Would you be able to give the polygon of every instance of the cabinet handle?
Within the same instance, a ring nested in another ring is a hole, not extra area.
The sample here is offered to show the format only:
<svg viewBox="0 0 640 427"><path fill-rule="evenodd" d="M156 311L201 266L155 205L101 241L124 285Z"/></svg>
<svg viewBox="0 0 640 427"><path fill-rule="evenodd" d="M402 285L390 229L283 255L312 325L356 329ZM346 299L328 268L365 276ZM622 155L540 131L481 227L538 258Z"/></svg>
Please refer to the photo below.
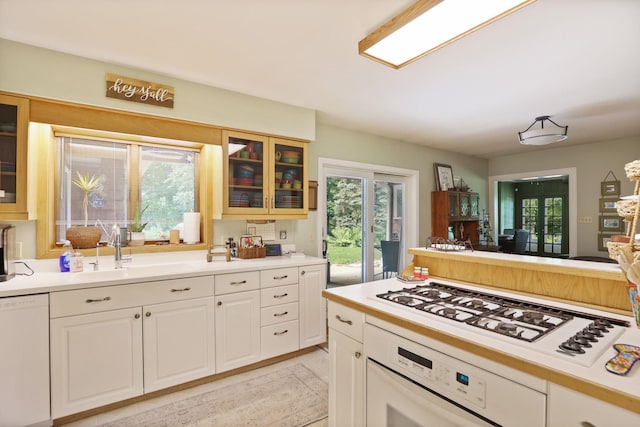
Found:
<svg viewBox="0 0 640 427"><path fill-rule="evenodd" d="M283 275L285 276L274 276L273 279L276 280L280 280L288 278L288 275Z"/></svg>
<svg viewBox="0 0 640 427"><path fill-rule="evenodd" d="M135 319L139 319L141 317L139 313L136 313L134 316Z"/></svg>
<svg viewBox="0 0 640 427"><path fill-rule="evenodd" d="M111 299L111 297L103 297L105 298L95 299L88 299L87 298L86 303L93 303L97 302L110 301Z"/></svg>
<svg viewBox="0 0 640 427"><path fill-rule="evenodd" d="M230 282L230 285L238 285L245 284L248 282L245 280L241 280L243 281L235 282L237 281Z"/></svg>
<svg viewBox="0 0 640 427"><path fill-rule="evenodd" d="M285 294L277 295L273 295L273 298L279 299L288 296L288 293L283 293Z"/></svg>
<svg viewBox="0 0 640 427"><path fill-rule="evenodd" d="M346 320L342 319L340 315L336 315L336 319L341 322L344 323L349 324L347 325L351 325L354 323L350 320Z"/></svg>
<svg viewBox="0 0 640 427"><path fill-rule="evenodd" d="M595 425L587 421L583 421L580 423L581 427L596 427Z"/></svg>
<svg viewBox="0 0 640 427"><path fill-rule="evenodd" d="M301 273L301 275L305 275L306 273L307 272L303 270Z"/></svg>
<svg viewBox="0 0 640 427"><path fill-rule="evenodd" d="M285 330L281 332L274 332L274 336L278 336L283 335L289 332L287 331L289 330Z"/></svg>
<svg viewBox="0 0 640 427"><path fill-rule="evenodd" d="M354 357L355 355L355 358L359 359L361 356L361 352L355 352Z"/></svg>
<svg viewBox="0 0 640 427"><path fill-rule="evenodd" d="M286 315L289 313L286 311L282 313L274 313L274 317L281 317Z"/></svg>
<svg viewBox="0 0 640 427"><path fill-rule="evenodd" d="M177 289L171 289L170 292L183 292L188 291L192 288L189 287L185 287L187 288Z"/></svg>
<svg viewBox="0 0 640 427"><path fill-rule="evenodd" d="M273 210L274 206L274 196L272 196L271 199L271 207Z"/></svg>
<svg viewBox="0 0 640 427"><path fill-rule="evenodd" d="M146 317L150 317L151 315L151 313L149 312L147 312L145 313Z"/></svg>
<svg viewBox="0 0 640 427"><path fill-rule="evenodd" d="M217 303L217 306L221 306L222 304L221 300L220 302L219 300Z"/></svg>

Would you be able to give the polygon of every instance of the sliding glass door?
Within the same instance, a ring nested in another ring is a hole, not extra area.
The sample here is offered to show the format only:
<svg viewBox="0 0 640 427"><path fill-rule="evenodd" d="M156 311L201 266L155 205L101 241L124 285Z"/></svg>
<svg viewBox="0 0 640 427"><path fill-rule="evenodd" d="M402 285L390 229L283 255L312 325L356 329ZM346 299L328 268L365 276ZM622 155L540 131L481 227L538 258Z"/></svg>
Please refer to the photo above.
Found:
<svg viewBox="0 0 640 427"><path fill-rule="evenodd" d="M403 219L405 186L403 177L379 174L372 171L357 171L338 168L327 168L325 172L324 192L326 212L326 222L324 227L329 268L328 281L330 286L339 286L376 280L400 272L405 249L403 245L404 224ZM389 247L394 247L395 251L389 252Z"/></svg>

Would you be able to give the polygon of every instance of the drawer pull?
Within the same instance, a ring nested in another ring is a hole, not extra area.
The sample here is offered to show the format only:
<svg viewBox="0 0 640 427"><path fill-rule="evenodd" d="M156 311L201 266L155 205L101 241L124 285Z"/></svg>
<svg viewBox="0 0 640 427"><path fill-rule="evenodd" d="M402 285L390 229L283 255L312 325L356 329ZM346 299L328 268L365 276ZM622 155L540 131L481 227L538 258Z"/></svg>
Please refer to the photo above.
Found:
<svg viewBox="0 0 640 427"><path fill-rule="evenodd" d="M135 319L139 319L141 317L139 313L136 313L134 316Z"/></svg>
<svg viewBox="0 0 640 427"><path fill-rule="evenodd" d="M236 282L237 281L230 282L230 285L240 285L245 284L248 282L245 280L240 281Z"/></svg>
<svg viewBox="0 0 640 427"><path fill-rule="evenodd" d="M280 280L288 278L288 275L283 275L285 276L274 276L273 279L276 280Z"/></svg>
<svg viewBox="0 0 640 427"><path fill-rule="evenodd" d="M285 330L281 332L274 332L274 334L272 335L277 336L283 335L289 332L288 331L288 330Z"/></svg>
<svg viewBox="0 0 640 427"><path fill-rule="evenodd" d="M347 325L351 325L354 323L350 320L346 320L342 319L340 315L336 315L336 319L341 322L344 323L349 324Z"/></svg>
<svg viewBox="0 0 640 427"><path fill-rule="evenodd" d="M356 359L359 359L361 356L361 352L355 352L355 354L354 355Z"/></svg>
<svg viewBox="0 0 640 427"><path fill-rule="evenodd" d="M146 317L150 317L151 316L151 312L147 312L145 313Z"/></svg>
<svg viewBox="0 0 640 427"><path fill-rule="evenodd" d="M273 298L279 299L288 296L288 293L283 293L285 294L277 295L273 295Z"/></svg>
<svg viewBox="0 0 640 427"><path fill-rule="evenodd" d="M183 292L188 291L192 288L189 287L185 287L187 288L175 289L171 289L170 292Z"/></svg>
<svg viewBox="0 0 640 427"><path fill-rule="evenodd" d="M306 271L302 270L304 271L300 271L302 272L299 274L304 275L306 274Z"/></svg>
<svg viewBox="0 0 640 427"><path fill-rule="evenodd" d="M281 317L286 315L289 313L286 311L282 313L274 313L273 316L276 317Z"/></svg>
<svg viewBox="0 0 640 427"><path fill-rule="evenodd" d="M111 297L103 297L105 298L95 299L88 299L87 298L86 303L93 303L97 302L110 301L111 299Z"/></svg>
<svg viewBox="0 0 640 427"><path fill-rule="evenodd" d="M595 425L587 421L583 421L579 424L583 427L595 427Z"/></svg>

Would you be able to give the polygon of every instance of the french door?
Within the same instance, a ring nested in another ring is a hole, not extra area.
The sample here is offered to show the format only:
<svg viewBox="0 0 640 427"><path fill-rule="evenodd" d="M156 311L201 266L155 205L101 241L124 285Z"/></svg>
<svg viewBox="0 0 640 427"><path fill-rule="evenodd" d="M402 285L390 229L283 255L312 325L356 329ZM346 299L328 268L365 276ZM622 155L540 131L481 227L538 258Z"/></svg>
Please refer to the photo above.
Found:
<svg viewBox="0 0 640 427"><path fill-rule="evenodd" d="M566 196L540 196L520 199L520 210L519 214L522 227L530 232L526 250L528 253L543 256L560 256L568 253L568 242L567 211Z"/></svg>
<svg viewBox="0 0 640 427"><path fill-rule="evenodd" d="M324 170L323 195L326 218L322 234L326 240L325 251L329 262L328 283L337 286L377 280L383 278L382 240L390 240L399 242L400 248L396 271L401 271L406 247L404 243L405 226L404 222L405 202L405 176L387 175L368 170L356 170L349 168L329 167Z"/></svg>

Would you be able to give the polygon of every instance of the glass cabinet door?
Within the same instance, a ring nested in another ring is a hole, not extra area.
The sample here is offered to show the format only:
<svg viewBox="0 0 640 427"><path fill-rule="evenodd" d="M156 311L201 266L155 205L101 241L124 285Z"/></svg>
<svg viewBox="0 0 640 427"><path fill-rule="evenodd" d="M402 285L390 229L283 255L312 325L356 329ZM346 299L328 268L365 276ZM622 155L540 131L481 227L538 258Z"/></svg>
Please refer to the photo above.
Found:
<svg viewBox="0 0 640 427"><path fill-rule="evenodd" d="M275 138L271 138L272 145L273 171L273 185L274 190L272 196L270 209L275 212L280 213L296 213L306 210L308 205L308 182L306 166L306 145L302 143Z"/></svg>
<svg viewBox="0 0 640 427"><path fill-rule="evenodd" d="M226 207L225 211L232 213L260 213L268 211L268 184L266 180L268 148L268 138L256 135L226 131L223 134L223 149L228 160L225 179L227 189L224 202Z"/></svg>
<svg viewBox="0 0 640 427"><path fill-rule="evenodd" d="M475 193L471 193L470 196L470 216L473 218L479 218L479 195Z"/></svg>
<svg viewBox="0 0 640 427"><path fill-rule="evenodd" d="M4 214L2 218L13 219L27 219L26 195L27 191L26 184L26 167L27 145L26 136L28 124L28 100L4 95L0 95L0 214Z"/></svg>
<svg viewBox="0 0 640 427"><path fill-rule="evenodd" d="M460 217L468 217L470 216L471 208L470 198L468 193L460 193L459 197L460 211Z"/></svg>
<svg viewBox="0 0 640 427"><path fill-rule="evenodd" d="M452 191L448 192L449 202L449 217L452 218L457 218L459 217L458 194L455 192L450 192Z"/></svg>

